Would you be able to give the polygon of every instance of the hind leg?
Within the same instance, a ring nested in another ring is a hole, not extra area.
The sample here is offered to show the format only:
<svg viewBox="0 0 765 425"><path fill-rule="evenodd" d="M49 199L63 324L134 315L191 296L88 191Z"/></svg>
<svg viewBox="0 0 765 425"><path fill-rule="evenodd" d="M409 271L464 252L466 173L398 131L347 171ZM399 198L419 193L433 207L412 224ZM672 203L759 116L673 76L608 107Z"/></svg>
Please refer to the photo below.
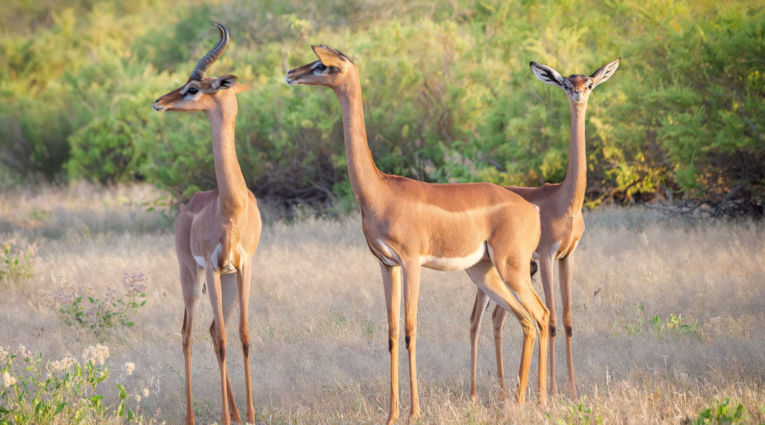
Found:
<svg viewBox="0 0 765 425"><path fill-rule="evenodd" d="M516 393L516 400L519 405L524 403L530 363L536 331L534 325L534 321L528 311L518 302L507 284L501 279L496 278L497 269L491 263L484 261L467 270L472 280L498 305L514 314L521 324L524 335L523 348L519 372L519 386Z"/></svg>
<svg viewBox="0 0 765 425"><path fill-rule="evenodd" d="M547 397L546 390L548 331L550 313L531 284L528 261L520 255L510 256L504 256L497 255L495 265L502 279L514 293L522 307L531 317L536 324L539 332L539 370L538 401L540 405L546 404ZM521 382L525 385L528 375L528 367L533 349L533 337L527 339L526 328L524 325L524 345L522 359L522 368L526 365L526 369L519 374ZM530 323L533 329L534 323Z"/></svg>

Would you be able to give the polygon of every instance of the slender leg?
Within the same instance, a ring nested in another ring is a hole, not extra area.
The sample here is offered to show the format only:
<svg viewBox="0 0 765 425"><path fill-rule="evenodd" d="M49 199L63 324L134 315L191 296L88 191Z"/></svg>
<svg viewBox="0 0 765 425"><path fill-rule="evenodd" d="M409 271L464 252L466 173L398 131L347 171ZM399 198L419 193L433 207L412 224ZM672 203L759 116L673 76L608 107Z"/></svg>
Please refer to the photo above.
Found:
<svg viewBox="0 0 765 425"><path fill-rule="evenodd" d="M550 313L549 326L549 351L550 373L550 392L553 397L557 395L557 387L555 369L555 357L554 342L556 334L556 318L555 299L553 289L553 285L554 275L553 271L554 267L554 262L551 256L541 255L539 261L539 265L541 278L544 290L546 306Z"/></svg>
<svg viewBox="0 0 765 425"><path fill-rule="evenodd" d="M503 334L505 319L508 311L498 306L496 306L492 314L493 328L493 332L495 347L495 352L498 378L500 389L500 398L503 402L507 400L507 393L504 375L503 352L502 343L503 345Z"/></svg>
<svg viewBox="0 0 765 425"><path fill-rule="evenodd" d="M387 420L388 425L393 424L399 415L398 380L398 345L401 292L401 266L395 266L391 267L381 263L381 269L386 302L386 306L388 321L388 346L390 354L390 399L389 416Z"/></svg>
<svg viewBox="0 0 765 425"><path fill-rule="evenodd" d="M227 391L228 384L225 358L226 352L226 342L225 325L222 302L221 281L220 273L209 268L206 271L206 278L208 285L208 290L214 318L213 327L213 343L218 361L221 377L222 425L230 425L229 409Z"/></svg>
<svg viewBox="0 0 765 425"><path fill-rule="evenodd" d="M248 260L237 275L238 281L238 293L240 312L239 333L242 346L245 372L246 398L247 396L246 407L247 423L255 423L255 416L252 398L251 381L249 359L250 337L248 319L248 311L250 284L251 275L249 262Z"/></svg>
<svg viewBox="0 0 765 425"><path fill-rule="evenodd" d="M481 321L488 304L489 300L488 296L478 287L476 297L470 319L471 326L470 329L471 355L471 372L470 395L471 402L477 402L477 361L478 339Z"/></svg>
<svg viewBox="0 0 765 425"><path fill-rule="evenodd" d="M186 421L186 425L195 425L195 420L193 410L192 396L191 373L192 337L192 329L193 319L197 304L200 296L204 278L204 274L195 267L190 268L181 266L180 275L185 307L184 312L184 318L181 332L182 336L182 346L184 355L185 371L186 395L187 410Z"/></svg>
<svg viewBox="0 0 765 425"><path fill-rule="evenodd" d="M235 276L231 274L221 275L221 288L222 304L224 319L224 324L227 326L236 303L238 291L237 290L238 284ZM241 423L241 417L236 404L231 385L229 374L226 372L226 382L228 402L230 413L230 417L233 421ZM215 323L214 320L210 327L211 336L214 341L215 337L214 331Z"/></svg>
<svg viewBox="0 0 765 425"><path fill-rule="evenodd" d="M418 303L420 280L420 265L416 262L412 262L403 266L403 272L405 319L405 339L409 360L409 369L411 400L410 423L419 418L420 412L418 390L416 358L417 309Z"/></svg>
<svg viewBox="0 0 765 425"><path fill-rule="evenodd" d="M572 352L572 317L571 306L572 302L571 295L571 285L573 278L573 252L570 252L564 259L560 260L560 276L559 276L563 309L563 321L566 334L566 344L567 366L569 377L570 388L572 399L577 399Z"/></svg>

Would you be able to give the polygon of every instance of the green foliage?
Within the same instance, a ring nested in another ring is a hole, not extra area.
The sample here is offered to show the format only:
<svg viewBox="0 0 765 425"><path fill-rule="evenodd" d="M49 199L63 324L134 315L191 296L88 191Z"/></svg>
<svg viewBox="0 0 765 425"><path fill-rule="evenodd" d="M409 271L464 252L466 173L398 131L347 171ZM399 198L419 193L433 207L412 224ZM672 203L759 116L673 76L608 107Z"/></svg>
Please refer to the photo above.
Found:
<svg viewBox="0 0 765 425"><path fill-rule="evenodd" d="M0 373L2 381L0 385L0 425L13 424L17 425L51 423L81 424L86 423L100 423L110 419L121 418L121 423L143 423L143 417L137 414L137 410L127 408L125 404L126 394L124 386L117 384L120 403L117 407L110 405L105 405L99 387L110 376L110 369L105 363L105 359L108 355L108 348L100 346L86 348L82 362L68 356L60 360L43 362L42 353L34 353L21 346L16 354L11 354L0 347Z"/></svg>
<svg viewBox="0 0 765 425"><path fill-rule="evenodd" d="M582 396L582 402L577 403L569 402L564 406L564 413L562 417L555 418L555 423L558 425L599 425L603 423L603 419L601 415L596 415L591 408L586 405L587 400L586 396ZM549 415L548 413L548 419L551 419Z"/></svg>
<svg viewBox="0 0 765 425"><path fill-rule="evenodd" d="M532 185L563 180L568 159L569 105L563 92L536 80L527 67L530 59L547 64L566 74L589 73L620 55L624 60L616 75L592 94L588 111L588 203L641 201L662 198L699 198L714 201L743 201L760 212L765 202L765 103L764 50L765 10L751 2L671 1L486 1L382 2L330 0L319 6L303 0L266 1L255 4L213 1L168 3L148 0L132 2L47 1L13 2L0 12L3 36L0 42L0 130L0 162L13 173L53 180L82 178L107 183L145 179L182 201L198 190L215 188L209 124L202 114L151 113L151 101L184 83L196 60L216 41L210 20L224 21L233 34L230 49L212 69L212 74L234 73L252 89L238 97L237 150L247 183L259 198L268 198L289 205L354 204L347 179L340 112L333 94L327 89L285 86L284 71L314 59L308 44L325 43L344 50L360 67L370 148L381 170L429 181L489 181L502 184Z"/></svg>
<svg viewBox="0 0 765 425"><path fill-rule="evenodd" d="M649 332L657 337L665 337L688 336L698 338L702 338L701 330L698 320L689 321L680 314L670 314L666 320L662 320L659 315L655 314L648 320L645 319L644 307L641 305L635 306L635 319L622 322L623 323L614 323L614 327L624 329L628 335L643 335Z"/></svg>
<svg viewBox="0 0 765 425"><path fill-rule="evenodd" d="M7 240L0 247L0 281L7 280L17 281L31 277L33 273L33 267L37 260L36 256L38 247L36 243L29 245L24 249L20 248L18 243L14 240Z"/></svg>
<svg viewBox="0 0 765 425"><path fill-rule="evenodd" d="M747 423L748 419L748 414L746 409L743 405L739 403L735 407L731 405L730 401L727 397L723 402L716 401L713 406L702 411L692 425L734 425Z"/></svg>
<svg viewBox="0 0 765 425"><path fill-rule="evenodd" d="M118 296L115 290L109 288L103 296L97 296L89 292L89 288L81 286L76 288L65 285L58 287L52 295L53 303L63 322L71 326L78 326L91 329L97 334L104 329L118 327L134 327L133 317L137 314L137 310L146 304L146 291L150 279L146 273L125 273L122 283L126 291L122 296Z"/></svg>

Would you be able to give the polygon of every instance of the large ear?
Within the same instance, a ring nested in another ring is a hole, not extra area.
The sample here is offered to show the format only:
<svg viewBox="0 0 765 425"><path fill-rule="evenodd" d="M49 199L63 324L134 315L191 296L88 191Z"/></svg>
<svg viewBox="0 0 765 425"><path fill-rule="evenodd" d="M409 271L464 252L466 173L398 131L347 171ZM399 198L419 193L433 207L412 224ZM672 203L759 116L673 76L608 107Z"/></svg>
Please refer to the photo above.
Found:
<svg viewBox="0 0 765 425"><path fill-rule="evenodd" d="M530 67L532 71L538 79L545 83L559 87L563 87L564 78L555 70L552 68L532 61L530 63Z"/></svg>
<svg viewBox="0 0 765 425"><path fill-rule="evenodd" d="M327 46L323 45L312 45L312 49L322 63L326 66L333 66L339 68L343 68L343 61L347 60L342 53L337 50Z"/></svg>
<svg viewBox="0 0 765 425"><path fill-rule="evenodd" d="M212 90L222 90L234 88L238 88L236 87L241 85L237 83L237 77L233 75L225 75L227 76L219 77L212 81L211 86Z"/></svg>
<svg viewBox="0 0 765 425"><path fill-rule="evenodd" d="M620 63L620 58L619 58L603 66L594 72L591 76L594 85L597 85L609 79L614 73L618 67Z"/></svg>

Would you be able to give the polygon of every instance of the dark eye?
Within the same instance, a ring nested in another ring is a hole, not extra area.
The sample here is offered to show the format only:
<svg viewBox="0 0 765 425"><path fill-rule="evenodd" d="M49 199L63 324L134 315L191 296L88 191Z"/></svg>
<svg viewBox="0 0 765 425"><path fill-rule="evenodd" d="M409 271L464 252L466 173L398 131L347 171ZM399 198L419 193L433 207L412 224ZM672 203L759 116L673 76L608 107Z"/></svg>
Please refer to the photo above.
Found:
<svg viewBox="0 0 765 425"><path fill-rule="evenodd" d="M592 89L593 88L593 84L591 82L588 86L589 89Z"/></svg>
<svg viewBox="0 0 765 425"><path fill-rule="evenodd" d="M323 71L327 69L327 67L323 64L319 64L316 69L320 70L318 71Z"/></svg>
<svg viewBox="0 0 765 425"><path fill-rule="evenodd" d="M194 95L198 93L198 89L197 88L192 86L188 88L187 93L188 94Z"/></svg>

